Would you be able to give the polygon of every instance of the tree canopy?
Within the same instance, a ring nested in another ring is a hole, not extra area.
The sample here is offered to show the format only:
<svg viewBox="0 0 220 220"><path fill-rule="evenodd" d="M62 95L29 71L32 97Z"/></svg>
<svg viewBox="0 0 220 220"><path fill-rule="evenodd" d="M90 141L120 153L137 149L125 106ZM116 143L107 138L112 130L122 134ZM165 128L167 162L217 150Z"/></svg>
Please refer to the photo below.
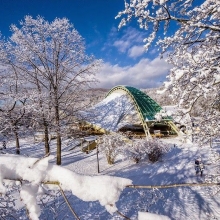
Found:
<svg viewBox="0 0 220 220"><path fill-rule="evenodd" d="M48 132L49 126L53 127L53 131L56 132L57 142L57 163L61 165L61 141L62 129L68 124L68 120L74 116L75 112L83 107L82 99L83 91L89 88L92 84L96 82L95 74L101 64L101 60L97 60L92 56L87 55L85 51L85 45L84 40L68 19L64 18L61 19L57 18L50 22L39 16L36 19L30 16L26 16L22 22L17 26L11 25L12 36L7 40L3 40L1 45L2 55L1 61L6 67L6 72L11 67L16 74L17 78L23 81L22 86L29 90L29 108L32 108L32 116L35 115L44 127L45 133L45 145L48 141ZM49 145L45 146L47 154L49 151ZM36 108L38 112L36 113Z"/></svg>
<svg viewBox="0 0 220 220"><path fill-rule="evenodd" d="M190 113L199 100L203 98L209 102L209 106L205 109L201 109L200 125L201 133L201 139L205 140L207 135L214 135L219 133L218 119L219 117L219 105L220 63L220 2L216 0L195 1L191 0L130 0L130 3L125 2L125 9L117 14L117 18L122 18L119 27L126 25L133 19L137 20L139 27L147 31L148 37L144 40L146 49L156 41L156 45L160 46L162 55L166 53L167 61L173 65L165 83L165 90L169 90L173 99L177 100L181 109L183 109L183 113ZM164 31L165 37L161 39L161 29ZM175 30L174 34L169 34L173 32ZM206 126L203 126L205 122Z"/></svg>

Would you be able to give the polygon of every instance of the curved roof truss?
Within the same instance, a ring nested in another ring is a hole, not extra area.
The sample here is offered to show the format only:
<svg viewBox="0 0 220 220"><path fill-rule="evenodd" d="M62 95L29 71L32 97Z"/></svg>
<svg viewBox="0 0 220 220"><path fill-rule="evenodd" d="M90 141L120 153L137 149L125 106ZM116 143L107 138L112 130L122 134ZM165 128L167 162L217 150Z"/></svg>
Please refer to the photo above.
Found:
<svg viewBox="0 0 220 220"><path fill-rule="evenodd" d="M127 86L120 86L122 85L114 87L107 93L106 97L110 95L112 93L117 90L122 90L126 92L132 101L138 113L146 135L149 136L150 136L149 130L147 125L146 121L155 121L155 117L156 113L161 112L159 111L163 108L151 98L143 92L133 87ZM168 120L172 120L171 118L167 118Z"/></svg>

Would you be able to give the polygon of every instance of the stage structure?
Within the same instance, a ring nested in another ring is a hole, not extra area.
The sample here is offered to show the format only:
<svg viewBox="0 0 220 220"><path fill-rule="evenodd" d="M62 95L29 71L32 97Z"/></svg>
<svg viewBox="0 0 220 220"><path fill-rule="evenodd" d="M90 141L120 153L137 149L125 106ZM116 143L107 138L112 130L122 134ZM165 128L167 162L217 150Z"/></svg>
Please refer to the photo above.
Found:
<svg viewBox="0 0 220 220"><path fill-rule="evenodd" d="M120 131L123 132L130 131L137 135L141 134L149 137L158 135L161 136L178 135L179 132L178 129L173 122L172 118L168 116L164 117L159 121L157 121L155 116L162 110L162 107L146 94L143 92L133 87L129 86L124 86L120 85L113 88L109 91L104 100L94 106L87 111L81 113L83 118L88 124L92 126L96 129L104 130L105 132L109 132L113 131L116 132Z"/></svg>

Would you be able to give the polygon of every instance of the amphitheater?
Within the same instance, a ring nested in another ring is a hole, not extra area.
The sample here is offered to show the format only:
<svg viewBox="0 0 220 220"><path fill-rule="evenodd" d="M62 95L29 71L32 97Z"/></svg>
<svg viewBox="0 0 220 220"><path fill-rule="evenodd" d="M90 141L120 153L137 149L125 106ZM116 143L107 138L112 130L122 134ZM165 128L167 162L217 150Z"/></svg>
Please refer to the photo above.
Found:
<svg viewBox="0 0 220 220"><path fill-rule="evenodd" d="M95 129L104 132L102 133L113 132L129 132L137 136L143 137L144 136L156 136L165 137L174 136L178 135L179 131L177 127L174 123L172 117L168 116L160 118L160 121L156 120L156 116L162 109L162 107L146 94L143 92L133 87L129 86L121 86L121 85L113 88L109 91L103 100L91 108L86 111L82 112L81 115L88 126L92 126L94 130Z"/></svg>

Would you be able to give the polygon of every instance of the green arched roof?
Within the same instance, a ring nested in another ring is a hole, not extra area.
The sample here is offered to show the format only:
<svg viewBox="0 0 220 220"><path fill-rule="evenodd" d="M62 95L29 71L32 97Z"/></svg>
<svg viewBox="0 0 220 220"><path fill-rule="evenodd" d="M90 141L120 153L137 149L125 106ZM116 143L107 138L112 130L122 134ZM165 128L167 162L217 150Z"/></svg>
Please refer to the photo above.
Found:
<svg viewBox="0 0 220 220"><path fill-rule="evenodd" d="M110 90L106 96L106 97L110 95L112 93L117 90L124 90L130 97L133 101L135 105L137 110L138 110L142 117L143 122L144 121L147 120L155 120L155 114L159 112L163 108L151 98L143 92L133 87L127 86L116 86Z"/></svg>

